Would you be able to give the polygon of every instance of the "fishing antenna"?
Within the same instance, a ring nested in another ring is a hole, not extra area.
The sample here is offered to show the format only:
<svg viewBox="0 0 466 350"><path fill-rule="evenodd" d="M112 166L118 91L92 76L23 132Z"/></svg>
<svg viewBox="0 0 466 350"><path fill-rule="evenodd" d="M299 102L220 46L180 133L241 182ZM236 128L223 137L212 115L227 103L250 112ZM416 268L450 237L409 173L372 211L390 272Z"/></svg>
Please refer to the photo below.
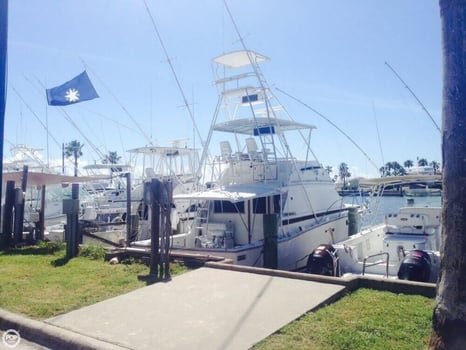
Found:
<svg viewBox="0 0 466 350"><path fill-rule="evenodd" d="M441 131L439 127L431 115L423 104L410 88L405 82L399 75L392 67L388 62L385 62L385 64L396 76L405 86L408 90L413 96L423 109L429 117L435 126L437 130L441 133Z"/></svg>
<svg viewBox="0 0 466 350"><path fill-rule="evenodd" d="M358 148L374 167L378 171L380 171L378 167L361 147L348 135L340 128L334 123L326 117L321 113L304 102L295 97L291 95L279 88L276 88L277 90L291 98L304 106L315 113L333 126Z"/></svg>

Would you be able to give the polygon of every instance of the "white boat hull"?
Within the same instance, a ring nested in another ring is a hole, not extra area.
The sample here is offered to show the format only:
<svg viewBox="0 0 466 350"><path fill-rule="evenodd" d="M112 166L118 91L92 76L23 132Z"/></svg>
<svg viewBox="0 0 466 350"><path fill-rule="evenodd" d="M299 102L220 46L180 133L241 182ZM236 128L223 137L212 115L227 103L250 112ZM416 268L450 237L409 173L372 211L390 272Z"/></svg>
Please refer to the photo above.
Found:
<svg viewBox="0 0 466 350"><path fill-rule="evenodd" d="M276 268L284 270L297 270L305 268L307 263L307 258L314 248L323 243L334 243L336 239L341 239L348 235L347 217L343 216L336 219L321 224L315 225L306 231L299 232L288 236L282 236L277 239L277 264ZM181 234L172 236L171 252L179 251L190 254L196 254L209 255L223 258L229 260L234 264L259 267L264 267L264 240L259 240L252 244L244 244L235 246L231 248L190 248L186 245L189 240L188 234Z"/></svg>

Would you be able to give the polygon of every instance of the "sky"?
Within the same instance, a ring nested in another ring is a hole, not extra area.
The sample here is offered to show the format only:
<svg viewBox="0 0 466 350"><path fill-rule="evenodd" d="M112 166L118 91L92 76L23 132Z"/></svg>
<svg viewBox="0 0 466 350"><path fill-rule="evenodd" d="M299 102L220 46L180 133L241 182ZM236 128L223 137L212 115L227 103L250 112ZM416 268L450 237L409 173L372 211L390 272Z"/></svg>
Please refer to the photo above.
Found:
<svg viewBox="0 0 466 350"><path fill-rule="evenodd" d="M58 0L24 1L10 0L8 38L8 90L5 123L4 154L7 158L12 145L22 144L43 149L43 157L50 162L61 159L61 145L76 139L85 145L79 165L101 163L101 155L116 151L124 163L130 160L127 150L150 144L164 146L176 139L188 139L187 146L199 146L193 131L193 124L181 94L186 96L201 135L206 137L219 95L213 84L212 57L242 48L222 0L106 0L62 1ZM283 0L228 0L228 5L246 47L271 58L261 68L273 92L299 122L316 125L310 145L323 166L332 166L336 174L340 162L347 163L353 177L378 177L378 168L388 162L424 159L441 163L441 136L435 125L441 126L442 62L439 2L431 0L355 0L351 1ZM57 107L47 106L45 90L70 80L86 69L100 98L64 107L65 115ZM171 69L151 21L149 11L154 20L175 73ZM405 85L388 67L386 61L409 87L432 117L433 121ZM281 90L302 102L298 103Z"/></svg>

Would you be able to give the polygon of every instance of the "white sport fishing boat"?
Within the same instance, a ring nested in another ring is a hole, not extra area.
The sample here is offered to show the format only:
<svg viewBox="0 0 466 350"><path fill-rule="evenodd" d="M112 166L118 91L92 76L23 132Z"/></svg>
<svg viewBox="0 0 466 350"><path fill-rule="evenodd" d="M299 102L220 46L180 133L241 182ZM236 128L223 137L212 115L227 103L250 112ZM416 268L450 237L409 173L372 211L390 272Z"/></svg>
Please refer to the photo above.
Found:
<svg viewBox="0 0 466 350"><path fill-rule="evenodd" d="M218 103L201 159L201 169L208 169L207 164L220 174L216 181L209 184L208 189L174 196L175 201L182 199L191 201L190 210L180 214L180 224L179 233L172 236L172 251L220 256L229 259L235 264L293 270L305 267L309 254L322 242L335 243L348 237L348 207L344 205L327 170L315 159L310 159L313 154L309 147L310 135L315 126L294 121L271 93L258 65L269 58L249 50L240 50L217 57L212 61L218 66L216 71L226 74L215 81L220 90ZM209 158L209 150L213 144L221 153L214 158ZM299 149L303 155L302 161L297 159L292 149ZM206 171L202 170L205 178Z"/></svg>
<svg viewBox="0 0 466 350"><path fill-rule="evenodd" d="M156 179L160 181L170 181L172 186L172 191L173 195L188 193L192 192L199 187L196 175L196 169L199 164L199 150L195 148L191 148L179 144L188 140L174 140L170 146L146 146L128 150L131 155L131 162L140 164L134 168L141 168L142 172L142 177L135 183L131 194L132 202L137 204L132 206L132 215L137 214L139 219L138 239L143 240L150 237L149 213L148 204L144 199L149 197L148 191L151 180ZM171 222L173 230L176 230L179 220L178 213L187 211L190 204L189 200L180 200L174 201L171 213Z"/></svg>
<svg viewBox="0 0 466 350"><path fill-rule="evenodd" d="M323 275L342 277L350 275L366 275L377 277L408 280L422 282L435 283L438 276L440 265L441 217L441 206L408 206L399 208L396 212L386 214L382 223L370 226L344 240L331 245L325 244L320 245L309 257L306 272ZM439 176L407 176L390 179L386 178L377 179L371 182L378 183L379 191L383 191L386 182L395 183L400 186L408 186L415 183L439 181Z"/></svg>

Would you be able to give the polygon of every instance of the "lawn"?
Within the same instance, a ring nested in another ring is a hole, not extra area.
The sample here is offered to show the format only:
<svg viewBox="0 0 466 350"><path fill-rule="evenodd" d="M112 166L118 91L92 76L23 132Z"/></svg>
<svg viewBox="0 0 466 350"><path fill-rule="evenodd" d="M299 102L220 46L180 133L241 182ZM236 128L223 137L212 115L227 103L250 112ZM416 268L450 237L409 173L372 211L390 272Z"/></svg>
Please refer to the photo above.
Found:
<svg viewBox="0 0 466 350"><path fill-rule="evenodd" d="M365 289L359 289L335 303L308 314L286 326L254 347L255 350L270 349L294 349L371 350L382 349L380 350L402 349L413 350L426 348L429 339L434 300L422 296L397 294L388 292Z"/></svg>
<svg viewBox="0 0 466 350"><path fill-rule="evenodd" d="M103 260L104 249L90 248L81 250L81 255L66 262L64 246L43 243L39 246L0 252L0 308L25 315L31 318L41 320L74 310L147 285L149 268L132 260L128 260L114 266ZM397 294L366 289L358 289L335 303L303 316L254 346L254 350L271 349L323 349L327 350L376 349L425 349L428 341L434 304L434 300L422 296ZM188 268L174 263L170 268L172 276L185 272Z"/></svg>
<svg viewBox="0 0 466 350"><path fill-rule="evenodd" d="M128 260L124 263L112 265L104 261L103 257L105 253L104 249L98 247L82 249L79 256L66 262L64 246L51 243L43 243L39 246L14 249L4 252L0 252L0 307L16 313L22 314L34 319L44 319L89 305L130 291L145 286L150 269L145 265L136 263L132 260ZM170 274L175 275L185 270L178 265L172 265Z"/></svg>

